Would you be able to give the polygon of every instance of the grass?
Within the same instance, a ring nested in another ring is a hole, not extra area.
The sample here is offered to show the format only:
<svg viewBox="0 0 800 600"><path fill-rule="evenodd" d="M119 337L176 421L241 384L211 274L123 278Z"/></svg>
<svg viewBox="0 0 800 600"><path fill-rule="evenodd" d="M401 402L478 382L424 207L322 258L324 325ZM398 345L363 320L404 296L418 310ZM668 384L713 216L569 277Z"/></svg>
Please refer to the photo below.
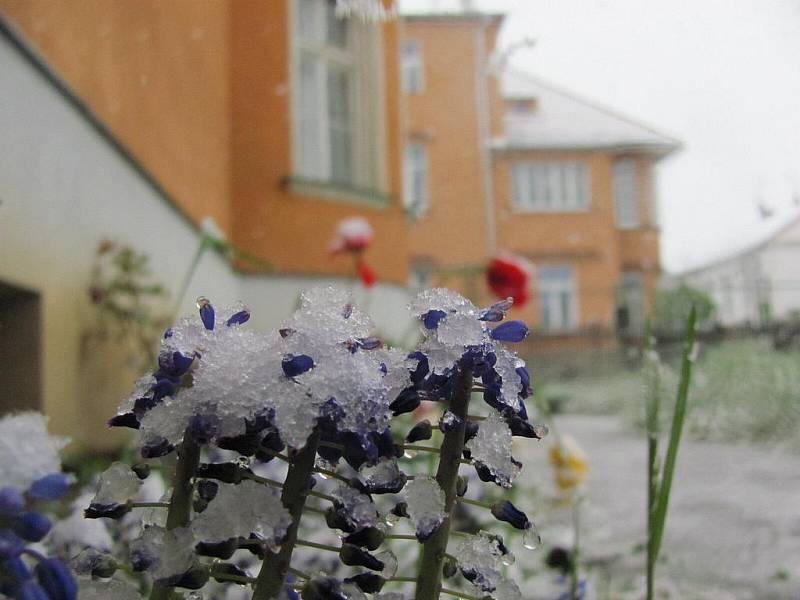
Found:
<svg viewBox="0 0 800 600"><path fill-rule="evenodd" d="M687 434L695 439L787 444L800 451L800 351L781 352L773 350L767 338L725 341L711 346L702 346L692 385L692 401L688 409ZM543 400L562 412L586 414L620 414L638 429L645 429L644 390L640 368L618 366L603 368L573 379L553 379L540 382L538 392ZM678 380L677 365L666 362L662 374L663 395L674 398ZM673 416L668 409L660 415L662 425L667 426Z"/></svg>

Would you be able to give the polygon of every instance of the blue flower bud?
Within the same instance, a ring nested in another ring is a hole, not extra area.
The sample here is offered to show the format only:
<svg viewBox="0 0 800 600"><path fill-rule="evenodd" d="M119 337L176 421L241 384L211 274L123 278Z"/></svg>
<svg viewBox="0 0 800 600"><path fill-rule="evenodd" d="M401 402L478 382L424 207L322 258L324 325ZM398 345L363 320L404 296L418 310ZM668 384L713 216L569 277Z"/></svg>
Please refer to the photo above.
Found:
<svg viewBox="0 0 800 600"><path fill-rule="evenodd" d="M416 359L418 363L415 369L411 373L411 380L414 385L418 386L422 383L429 372L429 362L426 356L421 352L417 351L408 355L408 359Z"/></svg>
<svg viewBox="0 0 800 600"><path fill-rule="evenodd" d="M71 483L71 479L68 475L61 473L52 473L37 480L32 483L27 493L30 497L41 500L46 500L50 501L59 499L66 493Z"/></svg>
<svg viewBox="0 0 800 600"><path fill-rule="evenodd" d="M0 516L12 516L17 514L23 510L25 502L22 493L16 488L10 486L6 486L0 489Z"/></svg>
<svg viewBox="0 0 800 600"><path fill-rule="evenodd" d="M371 570L378 571L382 571L384 567L384 563L369 553L354 545L345 543L341 547L339 554L343 564L350 566L362 566Z"/></svg>
<svg viewBox="0 0 800 600"><path fill-rule="evenodd" d="M19 588L14 596L14 600L51 600L49 596L42 587L32 580L28 580Z"/></svg>
<svg viewBox="0 0 800 600"><path fill-rule="evenodd" d="M528 336L528 327L524 322L516 320L503 323L490 331L491 338L498 341L511 342L521 342Z"/></svg>
<svg viewBox="0 0 800 600"><path fill-rule="evenodd" d="M356 341L359 347L365 350L369 350L378 349L383 347L383 341L376 337L368 337L366 338L358 338Z"/></svg>
<svg viewBox="0 0 800 600"><path fill-rule="evenodd" d="M429 440L432 436L432 427L429 420L425 419L414 426L409 432L406 437L406 442L411 443L418 441Z"/></svg>
<svg viewBox="0 0 800 600"><path fill-rule="evenodd" d="M379 575L371 573L362 573L351 577L344 579L344 583L351 583L356 585L362 592L371 594L380 592L387 580Z"/></svg>
<svg viewBox="0 0 800 600"><path fill-rule="evenodd" d="M409 387L401 391L397 398L388 407L393 411L393 415L396 416L414 411L421 403L419 393L414 387Z"/></svg>
<svg viewBox="0 0 800 600"><path fill-rule="evenodd" d="M515 370L519 376L521 381L521 389L520 394L521 398L526 398L530 396L532 392L531 385L530 376L529 372L527 368L523 366L524 367L517 367Z"/></svg>
<svg viewBox="0 0 800 600"><path fill-rule="evenodd" d="M367 527L351 534L344 538L344 542L353 545L366 548L373 551L378 549L383 542L385 535L381 530L374 527Z"/></svg>
<svg viewBox="0 0 800 600"><path fill-rule="evenodd" d="M200 444L206 444L213 438L217 430L217 421L216 417L200 414L194 414L189 420L187 428L187 432L191 435L194 440Z"/></svg>
<svg viewBox="0 0 800 600"><path fill-rule="evenodd" d="M108 503L110 504L91 503L88 508L84 510L84 517L88 519L104 518L119 519L126 514L131 511L131 507L127 504Z"/></svg>
<svg viewBox="0 0 800 600"><path fill-rule="evenodd" d="M225 325L231 327L229 326L240 325L246 323L250 318L251 314L248 309L245 309L235 313L226 320Z"/></svg>
<svg viewBox="0 0 800 600"><path fill-rule="evenodd" d="M15 558L20 555L25 548L25 542L22 541L18 535L9 529L0 529L0 560L5 560L9 558Z"/></svg>
<svg viewBox="0 0 800 600"><path fill-rule="evenodd" d="M188 371L195 359L194 355L187 356L177 351L171 352L163 352L159 354L158 361L160 371L169 377L180 377Z"/></svg>
<svg viewBox="0 0 800 600"><path fill-rule="evenodd" d="M0 590L0 594L6 594L10 596L26 581L31 578L31 573L23 559L19 556L0 562Z"/></svg>
<svg viewBox="0 0 800 600"><path fill-rule="evenodd" d="M15 532L22 538L31 542L39 542L45 537L52 527L51 521L43 514L36 512L27 512L19 515L15 520L13 526Z"/></svg>
<svg viewBox="0 0 800 600"><path fill-rule="evenodd" d="M524 530L530 522L526 514L518 509L508 500L493 503L491 510L492 515L497 519L508 523L517 529Z"/></svg>
<svg viewBox="0 0 800 600"><path fill-rule="evenodd" d="M303 354L297 355L287 354L282 361L282 368L286 376L290 378L298 376L308 371L315 366L312 357Z"/></svg>
<svg viewBox="0 0 800 600"><path fill-rule="evenodd" d="M447 312L440 310L434 310L427 311L422 317L422 321L426 329L431 330L437 329L440 322L442 320L447 316Z"/></svg>
<svg viewBox="0 0 800 600"><path fill-rule="evenodd" d="M197 307L198 307L201 319L205 328L210 331L214 329L215 321L215 310L209 300L201 296L197 301Z"/></svg>
<svg viewBox="0 0 800 600"><path fill-rule="evenodd" d="M47 558L39 562L34 569L36 577L40 585L44 589L51 600L76 600L78 589L77 583L69 570L59 559Z"/></svg>
<svg viewBox="0 0 800 600"><path fill-rule="evenodd" d="M147 459L165 456L173 451L175 447L167 440L163 438L159 438L159 439L152 441L141 447L140 453L143 458Z"/></svg>
<svg viewBox="0 0 800 600"><path fill-rule="evenodd" d="M108 427L124 427L134 429L139 429L140 425L138 417L132 411L114 416L108 422Z"/></svg>

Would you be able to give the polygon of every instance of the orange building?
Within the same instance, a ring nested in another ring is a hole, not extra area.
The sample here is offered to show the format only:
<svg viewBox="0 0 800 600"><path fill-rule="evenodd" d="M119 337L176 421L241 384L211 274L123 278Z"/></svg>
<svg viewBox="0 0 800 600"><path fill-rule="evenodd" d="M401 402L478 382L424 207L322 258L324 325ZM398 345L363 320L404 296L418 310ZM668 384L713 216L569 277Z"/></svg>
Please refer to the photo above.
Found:
<svg viewBox="0 0 800 600"><path fill-rule="evenodd" d="M613 343L617 333L637 334L652 300L659 272L658 231L654 167L658 161L678 148L678 141L528 75L500 69L495 45L503 17L496 15L463 13L405 16L401 49L406 131L405 170L405 203L411 219L409 241L412 276L422 285L443 283L460 287L482 304L491 301L479 268L494 254L510 253L527 258L536 268L530 291L532 301L515 313L533 326L535 344L570 346L586 337Z"/></svg>
<svg viewBox="0 0 800 600"><path fill-rule="evenodd" d="M326 0L215 0L204 2L189 0L0 0L0 13L22 38L39 52L43 60L196 225L210 215L234 245L272 264L279 273L350 275L353 266L346 260L331 260L326 250L337 221L357 213L368 218L379 238L392 240L392 244L376 244L368 257L383 281L405 283L407 276L401 193L397 21L376 24L357 18L336 18L334 3Z"/></svg>

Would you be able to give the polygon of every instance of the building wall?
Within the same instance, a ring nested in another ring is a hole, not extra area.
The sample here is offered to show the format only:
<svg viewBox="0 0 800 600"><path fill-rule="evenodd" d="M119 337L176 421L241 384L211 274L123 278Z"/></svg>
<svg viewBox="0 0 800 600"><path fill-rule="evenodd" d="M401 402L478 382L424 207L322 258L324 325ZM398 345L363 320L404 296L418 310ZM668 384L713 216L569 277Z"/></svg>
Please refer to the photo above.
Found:
<svg viewBox="0 0 800 600"><path fill-rule="evenodd" d="M174 294L182 282L200 240L196 229L131 166L4 36L0 37L0 180L0 285L19 287L38 295L40 307L41 385L42 408L51 418L51 427L97 449L118 444L124 433L107 430L105 423L140 373L131 370L115 344L84 344L93 315L87 292L96 248L101 239L113 239L148 255L153 276ZM242 300L253 310L253 326L261 330L277 326L293 309L300 289L326 283L357 287L353 281L285 276L240 275L216 253L206 252L181 303L180 314L194 314L194 299L203 294L219 306ZM378 331L390 339L401 340L410 325L404 308L409 298L402 287L380 284L370 292L358 291L358 299L375 317ZM29 319L28 311L15 316Z"/></svg>
<svg viewBox="0 0 800 600"><path fill-rule="evenodd" d="M404 283L408 277L404 220L402 209L399 144L397 46L394 23L383 25L383 58L387 121L385 150L388 167L388 205L364 204L352 199L327 199L291 190L286 181L292 174L291 126L291 89L289 23L289 5L285 2L265 3L259 0L237 0L232 6L232 74L233 172L234 221L235 239L246 250L267 257L278 270L292 273L345 275L353 272L353 264L346 258L330 258L327 248L338 220L357 214L365 216L375 229L377 242L368 252L367 258L381 280Z"/></svg>
<svg viewBox="0 0 800 600"><path fill-rule="evenodd" d="M770 316L776 319L783 320L795 317L800 313L800 270L797 265L800 261L800 218L795 223L783 231L761 249L758 253L765 290L763 295L768 299L770 307Z"/></svg>
<svg viewBox="0 0 800 600"><path fill-rule="evenodd" d="M197 223L210 214L226 232L230 232L229 187L230 176L229 71L229 30L228 3L223 0L195 1L191 0L0 0L0 12L9 17L55 69L181 205Z"/></svg>
<svg viewBox="0 0 800 600"><path fill-rule="evenodd" d="M527 257L535 264L570 264L575 268L578 291L579 328L613 328L616 303L616 288L621 269L618 233L616 229L611 176L612 159L608 154L601 152L522 151L495 153L494 170L494 185L497 210L497 224L499 248ZM591 199L589 209L584 212L534 213L520 213L512 207L511 165L518 160L576 160L589 164ZM533 300L520 316L535 326L539 325L539 304L534 290Z"/></svg>
<svg viewBox="0 0 800 600"><path fill-rule="evenodd" d="M425 86L423 93L404 95L407 116L406 137L424 142L427 148L429 164L429 209L422 217L409 223L409 243L412 261L446 267L484 264L488 253L480 137L478 72L486 58L477 53L482 44L488 51L492 49L496 32L483 29L479 20L457 19L452 20L437 19L433 20L404 20L403 35L405 39L417 41L422 49ZM478 42L482 34L485 41Z"/></svg>
<svg viewBox="0 0 800 600"><path fill-rule="evenodd" d="M0 0L0 12L9 17L63 78L156 179L196 223L211 215L234 243L271 264L279 271L300 274L347 275L354 271L350 260L328 257L327 246L339 219L354 215L367 216L381 241L368 252L368 260L382 281L405 282L407 278L406 244L401 199L396 22L383 25L383 70L386 122L385 146L388 202L380 207L346 199L325 199L314 193L299 194L288 190L285 180L292 175L291 146L290 1L226 0L140 0Z"/></svg>

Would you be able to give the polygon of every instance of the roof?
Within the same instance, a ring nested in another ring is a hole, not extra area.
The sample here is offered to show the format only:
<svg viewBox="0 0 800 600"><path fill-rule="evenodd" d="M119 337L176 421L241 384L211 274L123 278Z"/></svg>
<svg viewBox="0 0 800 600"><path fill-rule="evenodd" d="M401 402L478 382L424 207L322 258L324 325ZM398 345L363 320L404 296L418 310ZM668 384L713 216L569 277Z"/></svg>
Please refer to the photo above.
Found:
<svg viewBox="0 0 800 600"><path fill-rule="evenodd" d="M702 272L748 256L757 252L763 249L783 235L790 231L795 227L800 225L800 213L799 213L759 240L735 251L720 257L715 258L704 264L690 268L686 270L675 273L674 276L679 277L684 277L702 273Z"/></svg>
<svg viewBox="0 0 800 600"><path fill-rule="evenodd" d="M579 97L531 75L517 71L507 70L502 74L502 89L505 99L537 99L537 109L529 114L507 114L505 118L505 137L496 144L499 149L586 149L606 148L621 152L642 152L665 156L682 146L680 141L588 100Z"/></svg>

